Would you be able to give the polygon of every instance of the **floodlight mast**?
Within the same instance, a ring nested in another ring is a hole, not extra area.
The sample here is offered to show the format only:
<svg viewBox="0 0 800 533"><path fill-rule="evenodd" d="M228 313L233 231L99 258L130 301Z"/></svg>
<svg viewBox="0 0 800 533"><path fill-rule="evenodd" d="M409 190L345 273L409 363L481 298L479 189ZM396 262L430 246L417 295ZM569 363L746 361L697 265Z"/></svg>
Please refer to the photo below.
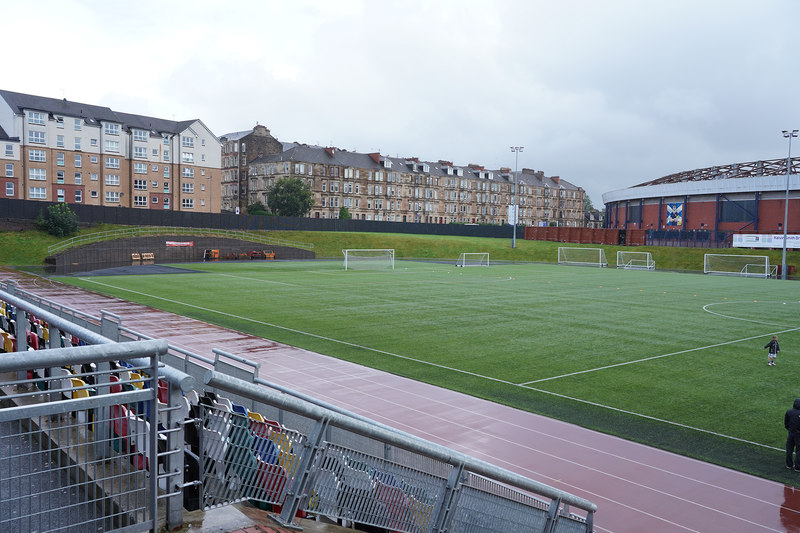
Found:
<svg viewBox="0 0 800 533"><path fill-rule="evenodd" d="M781 277L782 281L787 279L787 266L786 259L787 245L788 223L789 188L790 175L791 169L791 148L792 138L797 137L798 135L798 129L792 130L783 130L782 133L784 138L788 138L788 151L786 177L785 202L785 207L783 227L782 267Z"/></svg>
<svg viewBox="0 0 800 533"><path fill-rule="evenodd" d="M524 147L520 146L510 146L511 151L515 153L515 161L514 184L514 202L513 206L514 220L512 238L512 248L516 248L516 235L518 216L518 201L517 192L518 186L517 182L518 178L518 158L519 152L523 151Z"/></svg>

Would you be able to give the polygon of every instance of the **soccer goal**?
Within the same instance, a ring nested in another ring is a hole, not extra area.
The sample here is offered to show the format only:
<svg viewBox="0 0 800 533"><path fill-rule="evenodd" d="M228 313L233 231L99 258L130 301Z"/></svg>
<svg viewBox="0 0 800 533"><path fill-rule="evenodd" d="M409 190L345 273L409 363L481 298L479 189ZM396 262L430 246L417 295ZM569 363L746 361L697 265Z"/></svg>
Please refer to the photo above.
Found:
<svg viewBox="0 0 800 533"><path fill-rule="evenodd" d="M344 266L345 270L365 270L394 269L395 249L342 249L344 257Z"/></svg>
<svg viewBox="0 0 800 533"><path fill-rule="evenodd" d="M580 248L558 247L558 264L605 267L609 266L603 249L599 248Z"/></svg>
<svg viewBox="0 0 800 533"><path fill-rule="evenodd" d="M722 254L704 254L704 273L709 274L734 275L753 277L765 277L763 278L775 277L777 273L777 265L769 265L769 256Z"/></svg>
<svg viewBox="0 0 800 533"><path fill-rule="evenodd" d="M457 261L456 266L458 267L481 266L489 267L489 253L461 253Z"/></svg>
<svg viewBox="0 0 800 533"><path fill-rule="evenodd" d="M655 270L655 263L650 252L628 251L617 251L617 268L636 270Z"/></svg>

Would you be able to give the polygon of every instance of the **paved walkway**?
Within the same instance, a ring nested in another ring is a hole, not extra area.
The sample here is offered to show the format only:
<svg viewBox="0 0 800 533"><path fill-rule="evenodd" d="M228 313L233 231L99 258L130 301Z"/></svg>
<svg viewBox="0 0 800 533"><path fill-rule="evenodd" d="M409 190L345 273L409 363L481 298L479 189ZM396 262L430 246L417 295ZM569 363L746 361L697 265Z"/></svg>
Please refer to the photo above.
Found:
<svg viewBox="0 0 800 533"><path fill-rule="evenodd" d="M215 347L262 363L261 374L265 379L279 383L419 436L485 460L597 503L595 530L599 532L630 533L651 532L725 532L729 533L800 532L800 490L787 486L508 407L209 324L37 278L29 278L12 271L0 271L0 280L16 278L21 287L96 316L103 309L123 317L123 325L211 358Z"/></svg>

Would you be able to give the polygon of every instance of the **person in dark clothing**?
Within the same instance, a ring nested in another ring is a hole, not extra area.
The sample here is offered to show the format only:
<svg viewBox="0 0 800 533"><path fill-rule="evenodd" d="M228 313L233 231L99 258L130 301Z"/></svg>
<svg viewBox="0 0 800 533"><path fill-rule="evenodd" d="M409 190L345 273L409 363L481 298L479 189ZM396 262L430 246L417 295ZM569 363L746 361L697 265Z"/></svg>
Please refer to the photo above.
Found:
<svg viewBox="0 0 800 533"><path fill-rule="evenodd" d="M800 471L800 397L794 400L793 408L786 411L784 424L788 432L786 444L786 467L790 469L794 468L795 471Z"/></svg>
<svg viewBox="0 0 800 533"><path fill-rule="evenodd" d="M768 366L776 366L776 357L778 352L780 352L780 349L777 338L777 335L773 335L772 339L768 344L763 347L768 350Z"/></svg>

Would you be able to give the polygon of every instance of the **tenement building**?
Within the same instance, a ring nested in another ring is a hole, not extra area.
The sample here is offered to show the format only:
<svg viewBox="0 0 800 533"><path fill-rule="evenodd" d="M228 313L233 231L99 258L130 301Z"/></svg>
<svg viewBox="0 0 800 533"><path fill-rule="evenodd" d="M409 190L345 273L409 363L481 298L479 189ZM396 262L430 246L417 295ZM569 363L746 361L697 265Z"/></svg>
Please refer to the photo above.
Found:
<svg viewBox="0 0 800 533"><path fill-rule="evenodd" d="M219 138L222 145L222 197L221 210L233 212L238 210L241 212L251 202L247 202L247 179L249 172L249 162L260 156L271 154L280 154L284 149L283 144L273 137L264 125L256 125L252 131L244 131L225 134Z"/></svg>
<svg viewBox="0 0 800 533"><path fill-rule="evenodd" d="M4 168L0 178L0 194L8 198L152 209L169 209L183 211L218 212L220 203L221 152L219 140L199 119L176 121L119 112L102 106L0 90L0 155Z"/></svg>
<svg viewBox="0 0 800 533"><path fill-rule="evenodd" d="M376 153L358 153L331 147L322 147L291 143L281 152L254 158L249 162L246 204L262 201L266 206L269 190L279 178L298 177L306 181L313 193L314 205L309 216L319 218L337 218L344 206L354 219L384 221L439 223L478 223L503 224L509 221L510 208L517 198L520 225L583 226L584 190L558 177L547 177L540 171L524 169L518 173L516 195L514 172L508 168L493 170L474 164L460 166L448 161L426 162L414 157L405 158L389 157ZM232 190L228 192L232 202L235 195Z"/></svg>

